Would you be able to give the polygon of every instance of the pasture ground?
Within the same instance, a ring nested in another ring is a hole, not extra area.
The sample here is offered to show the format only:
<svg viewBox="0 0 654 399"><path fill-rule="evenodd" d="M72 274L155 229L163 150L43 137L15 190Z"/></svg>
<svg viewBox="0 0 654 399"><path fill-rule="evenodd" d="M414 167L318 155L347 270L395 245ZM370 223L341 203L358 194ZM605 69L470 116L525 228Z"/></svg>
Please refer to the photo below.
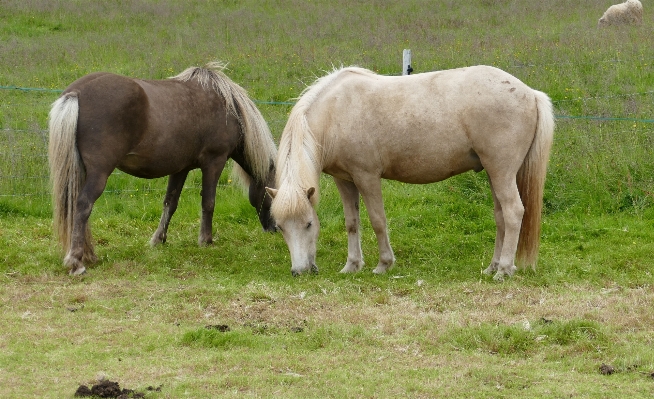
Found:
<svg viewBox="0 0 654 399"><path fill-rule="evenodd" d="M0 85L47 90L0 89L0 398L72 397L78 386L106 378L153 398L206 397L468 397L645 398L654 395L654 324L652 276L654 245L654 135L653 110L654 15L645 2L644 26L597 30L597 20L613 1L510 0L367 2L345 1L101 1L0 0ZM164 246L149 248L147 243L158 222L166 179L144 181L116 172L94 209L91 222L100 261L79 278L70 278L61 265L62 255L53 237L45 155L47 112L58 91L86 73L102 70L143 78L164 78L215 59L229 62L228 76L250 91L278 139L291 102L308 82L334 66L356 64L384 74L399 73L403 48L412 48L415 72L482 64L498 66L552 97L558 119L547 184L540 261L537 270L523 270L501 284L481 274L491 257L495 230L486 173L465 174L437 184L421 186L384 182L385 203L397 264L386 276L371 275L377 260L376 242L363 208L365 270L355 275L338 275L347 254L342 209L333 181L323 176L319 213L322 227L318 252L319 274L291 278L289 253L281 236L262 233L254 211L226 173L221 178L214 221L216 244L201 249L196 243L199 225L199 173L191 174Z"/></svg>

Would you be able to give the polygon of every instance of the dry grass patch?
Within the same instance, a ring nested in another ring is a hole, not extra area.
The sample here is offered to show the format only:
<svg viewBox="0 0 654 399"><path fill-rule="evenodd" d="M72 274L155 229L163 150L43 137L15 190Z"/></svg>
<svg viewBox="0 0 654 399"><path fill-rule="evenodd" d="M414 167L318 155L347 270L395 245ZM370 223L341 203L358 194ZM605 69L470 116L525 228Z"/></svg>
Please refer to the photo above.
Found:
<svg viewBox="0 0 654 399"><path fill-rule="evenodd" d="M519 278L500 284L485 282L454 284L406 281L404 287L387 287L343 278L338 283L318 278L295 279L293 286L278 282L236 284L227 278L216 284L201 280L122 279L109 274L101 277L4 276L0 294L3 301L0 322L6 327L0 339L1 396L15 396L16 380L39 396L70 396L77 386L101 375L133 389L163 385L161 392L148 392L153 397L176 397L186 392L209 392L226 397L279 395L313 397L363 397L383 390L384 395L430 397L444 390L465 395L471 383L480 397L506 392L548 395L599 393L618 385L637 396L654 385L643 373L654 371L651 331L654 293L650 287L629 288L571 284L554 288L525 287ZM598 372L602 363L610 364L618 371L608 379ZM571 383L570 372L583 384ZM403 381L401 388L391 381Z"/></svg>

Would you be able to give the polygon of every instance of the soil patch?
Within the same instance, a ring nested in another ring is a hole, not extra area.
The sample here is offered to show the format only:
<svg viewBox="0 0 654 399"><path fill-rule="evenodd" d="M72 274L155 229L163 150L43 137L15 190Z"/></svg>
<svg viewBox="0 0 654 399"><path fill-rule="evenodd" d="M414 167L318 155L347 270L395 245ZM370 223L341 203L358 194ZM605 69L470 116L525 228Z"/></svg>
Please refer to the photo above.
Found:
<svg viewBox="0 0 654 399"><path fill-rule="evenodd" d="M615 373L615 370L613 366L605 364L602 364L600 367L600 373L604 375L610 375Z"/></svg>
<svg viewBox="0 0 654 399"><path fill-rule="evenodd" d="M145 393L125 388L121 389L118 382L114 382L109 380L101 380L90 388L85 385L80 385L74 395L76 397L88 397L111 398L121 399L138 398L145 398ZM146 389L149 391L161 391L161 386L154 388L150 386Z"/></svg>

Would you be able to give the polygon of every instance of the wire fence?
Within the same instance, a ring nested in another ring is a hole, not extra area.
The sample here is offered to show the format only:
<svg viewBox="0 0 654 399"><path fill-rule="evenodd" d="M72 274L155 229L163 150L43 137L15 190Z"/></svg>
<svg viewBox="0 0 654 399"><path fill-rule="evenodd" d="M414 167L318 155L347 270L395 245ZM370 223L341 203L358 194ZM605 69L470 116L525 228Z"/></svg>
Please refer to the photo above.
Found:
<svg viewBox="0 0 654 399"><path fill-rule="evenodd" d="M29 128L7 127L0 126L0 198L21 198L38 197L49 198L47 154L47 129L40 127ZM556 112L556 117L559 122L580 123L616 123L609 134L622 136L637 124L646 125L654 123L654 119L640 117L595 115L569 115L563 111L569 103L582 103L608 101L619 99L633 99L639 97L648 97L654 94L654 90L631 93L561 99L553 101ZM157 192L165 192L167 179L135 179L120 171L115 171L110 178L105 194L129 194ZM61 93L60 89L33 88L13 86L0 86L0 90L28 93ZM256 104L268 106L292 106L294 101L267 101L255 100ZM565 139L570 140L581 137L588 133L582 128L567 130ZM201 186L200 176L190 175L185 188L199 190ZM267 119L272 130L281 132L285 123L284 119ZM221 178L219 189L230 185L228 178ZM23 104L12 104L6 103L1 106L5 108L26 106ZM3 118L0 122L5 126L12 126L11 119ZM513 65L517 68L531 68L535 65ZM650 132L648 140L654 139L654 133ZM650 125L644 129L651 130L654 125ZM562 139L557 132L557 140ZM620 62L618 59L610 62Z"/></svg>
<svg viewBox="0 0 654 399"><path fill-rule="evenodd" d="M654 90L650 91L607 95L600 96L580 97L552 100L554 106L570 103L577 102L585 103L590 101L631 98L639 96L646 96L654 94ZM623 117L610 117L590 115L564 115L560 113L556 115L556 119L583 119L594 120L617 121L635 121L643 123L654 123L654 119ZM45 92L60 93L64 90L57 89L35 88L12 86L0 86L0 90L14 90L26 92ZM254 100L255 103L261 105L284 105L291 106L295 104L295 101L276 101ZM12 129L15 131L23 131L27 129ZM12 104L5 104L5 107L10 107ZM12 105L17 107L22 105ZM1 130L8 130L6 128Z"/></svg>
<svg viewBox="0 0 654 399"><path fill-rule="evenodd" d="M49 183L47 149L47 142L43 141L47 134L47 130L11 129L0 129L0 136L0 191L0 198L7 197L41 197L45 199L49 198ZM117 170L111 174L105 194L164 193L166 188L166 179L137 179ZM201 190L201 177L190 174L185 186L185 190ZM226 173L219 184L219 189L224 189L230 184ZM616 136L624 136L625 129L613 129L609 134ZM568 132L566 139L571 140L571 133L581 138L583 134L580 129L577 133Z"/></svg>

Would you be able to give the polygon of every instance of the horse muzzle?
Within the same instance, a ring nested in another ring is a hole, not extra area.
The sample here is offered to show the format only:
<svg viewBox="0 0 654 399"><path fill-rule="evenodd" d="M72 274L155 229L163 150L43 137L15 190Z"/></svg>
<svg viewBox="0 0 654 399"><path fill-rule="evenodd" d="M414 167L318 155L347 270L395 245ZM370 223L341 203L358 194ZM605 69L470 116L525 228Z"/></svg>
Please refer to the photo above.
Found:
<svg viewBox="0 0 654 399"><path fill-rule="evenodd" d="M299 276L308 270L311 274L318 274L319 271L317 265L313 262L311 262L309 266L302 269L298 271L299 270L294 269L290 270L293 277L297 277Z"/></svg>

